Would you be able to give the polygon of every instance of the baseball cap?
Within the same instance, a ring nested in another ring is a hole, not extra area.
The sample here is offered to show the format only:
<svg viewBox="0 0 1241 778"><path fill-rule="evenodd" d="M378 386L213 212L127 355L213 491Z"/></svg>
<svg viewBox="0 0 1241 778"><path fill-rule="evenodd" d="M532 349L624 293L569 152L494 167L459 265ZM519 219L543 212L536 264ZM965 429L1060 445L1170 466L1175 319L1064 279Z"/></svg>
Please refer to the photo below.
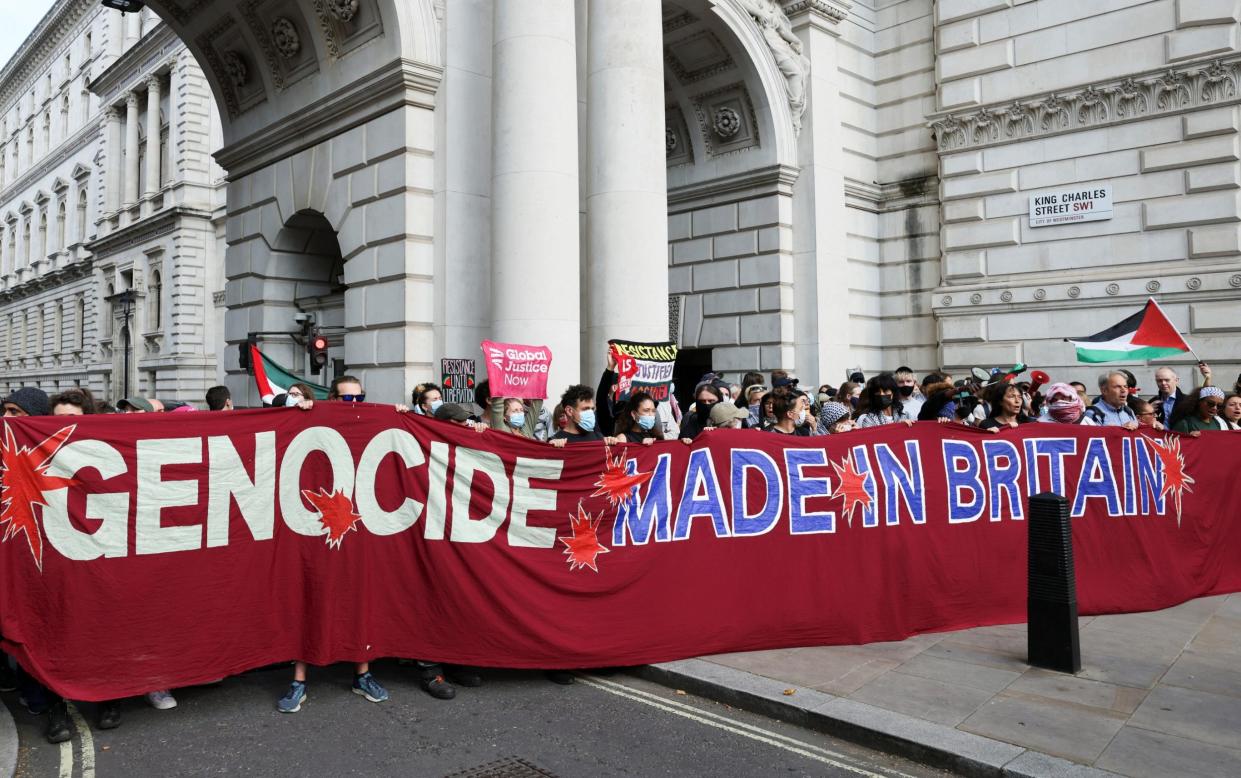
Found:
<svg viewBox="0 0 1241 778"><path fill-rule="evenodd" d="M750 416L747 409L740 408L732 403L721 402L712 405L710 415L710 421L713 426L720 426L734 419L746 419Z"/></svg>
<svg viewBox="0 0 1241 778"><path fill-rule="evenodd" d="M470 415L468 411L464 406L454 403L444 403L434 412L434 418L438 420L451 421L465 421L469 419Z"/></svg>
<svg viewBox="0 0 1241 778"><path fill-rule="evenodd" d="M135 409L147 412L154 412L154 406L144 397L136 396L134 397L124 398L117 403L117 408L122 410L127 407L131 407Z"/></svg>

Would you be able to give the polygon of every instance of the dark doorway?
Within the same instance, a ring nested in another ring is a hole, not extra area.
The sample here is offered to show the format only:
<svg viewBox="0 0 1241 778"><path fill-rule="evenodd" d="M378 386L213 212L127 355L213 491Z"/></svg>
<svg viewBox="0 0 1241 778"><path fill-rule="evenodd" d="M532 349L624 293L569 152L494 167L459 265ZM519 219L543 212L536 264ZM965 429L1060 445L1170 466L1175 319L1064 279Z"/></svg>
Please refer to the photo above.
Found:
<svg viewBox="0 0 1241 778"><path fill-rule="evenodd" d="M674 381L676 388L675 395L679 405L683 409L688 408L693 401L692 396L694 388L703 375L712 371L712 349L693 348L695 349L679 349L674 369Z"/></svg>

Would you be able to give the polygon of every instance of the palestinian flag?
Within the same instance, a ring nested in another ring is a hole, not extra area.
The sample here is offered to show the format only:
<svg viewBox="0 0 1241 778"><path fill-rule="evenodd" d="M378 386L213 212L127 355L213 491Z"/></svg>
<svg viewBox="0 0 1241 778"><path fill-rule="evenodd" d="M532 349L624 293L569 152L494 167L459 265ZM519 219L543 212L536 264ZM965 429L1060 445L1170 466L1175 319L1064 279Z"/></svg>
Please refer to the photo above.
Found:
<svg viewBox="0 0 1241 778"><path fill-rule="evenodd" d="M259 394L264 404L269 403L275 395L286 393L288 388L295 383L305 383L314 390L314 399L321 400L327 399L329 391L327 387L315 384L302 377L292 373L261 352L256 346L251 346L251 362Z"/></svg>
<svg viewBox="0 0 1241 778"><path fill-rule="evenodd" d="M1096 334L1078 339L1065 339L1076 347L1078 361L1085 363L1100 363L1118 361L1138 361L1156 359L1193 352L1154 299L1150 298L1142 311L1132 315L1115 325Z"/></svg>

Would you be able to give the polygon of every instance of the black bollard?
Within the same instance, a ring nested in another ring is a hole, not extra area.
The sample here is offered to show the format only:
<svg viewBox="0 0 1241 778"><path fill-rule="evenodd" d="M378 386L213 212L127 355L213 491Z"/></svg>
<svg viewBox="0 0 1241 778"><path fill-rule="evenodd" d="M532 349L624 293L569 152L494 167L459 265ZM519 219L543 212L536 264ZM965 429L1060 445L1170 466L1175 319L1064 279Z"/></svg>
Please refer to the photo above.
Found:
<svg viewBox="0 0 1241 778"><path fill-rule="evenodd" d="M1043 493L1030 498L1028 521L1028 661L1030 665L1067 673L1078 673L1081 668L1077 600L1068 501L1055 493Z"/></svg>

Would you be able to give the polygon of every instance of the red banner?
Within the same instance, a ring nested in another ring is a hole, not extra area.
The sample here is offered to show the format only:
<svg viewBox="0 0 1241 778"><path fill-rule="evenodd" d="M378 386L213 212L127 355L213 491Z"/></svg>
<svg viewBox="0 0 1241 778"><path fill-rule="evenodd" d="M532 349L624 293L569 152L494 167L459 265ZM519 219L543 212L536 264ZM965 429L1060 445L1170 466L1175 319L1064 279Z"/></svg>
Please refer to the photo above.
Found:
<svg viewBox="0 0 1241 778"><path fill-rule="evenodd" d="M695 442L616 447L588 444L559 449L515 436L471 430L378 406L320 403L310 412L288 409L180 416L134 415L7 420L2 447L0 626L4 648L51 688L73 699L100 700L207 681L261 665L300 658L316 664L397 656L484 666L564 668L638 664L727 651L895 640L920 632L1024 621L1027 494L1054 490L1071 500L1081 611L1095 613L1158 609L1198 596L1241 590L1241 436L1220 432L1193 438L1044 423L992 435L953 425L899 425L814 439L718 429Z"/></svg>

